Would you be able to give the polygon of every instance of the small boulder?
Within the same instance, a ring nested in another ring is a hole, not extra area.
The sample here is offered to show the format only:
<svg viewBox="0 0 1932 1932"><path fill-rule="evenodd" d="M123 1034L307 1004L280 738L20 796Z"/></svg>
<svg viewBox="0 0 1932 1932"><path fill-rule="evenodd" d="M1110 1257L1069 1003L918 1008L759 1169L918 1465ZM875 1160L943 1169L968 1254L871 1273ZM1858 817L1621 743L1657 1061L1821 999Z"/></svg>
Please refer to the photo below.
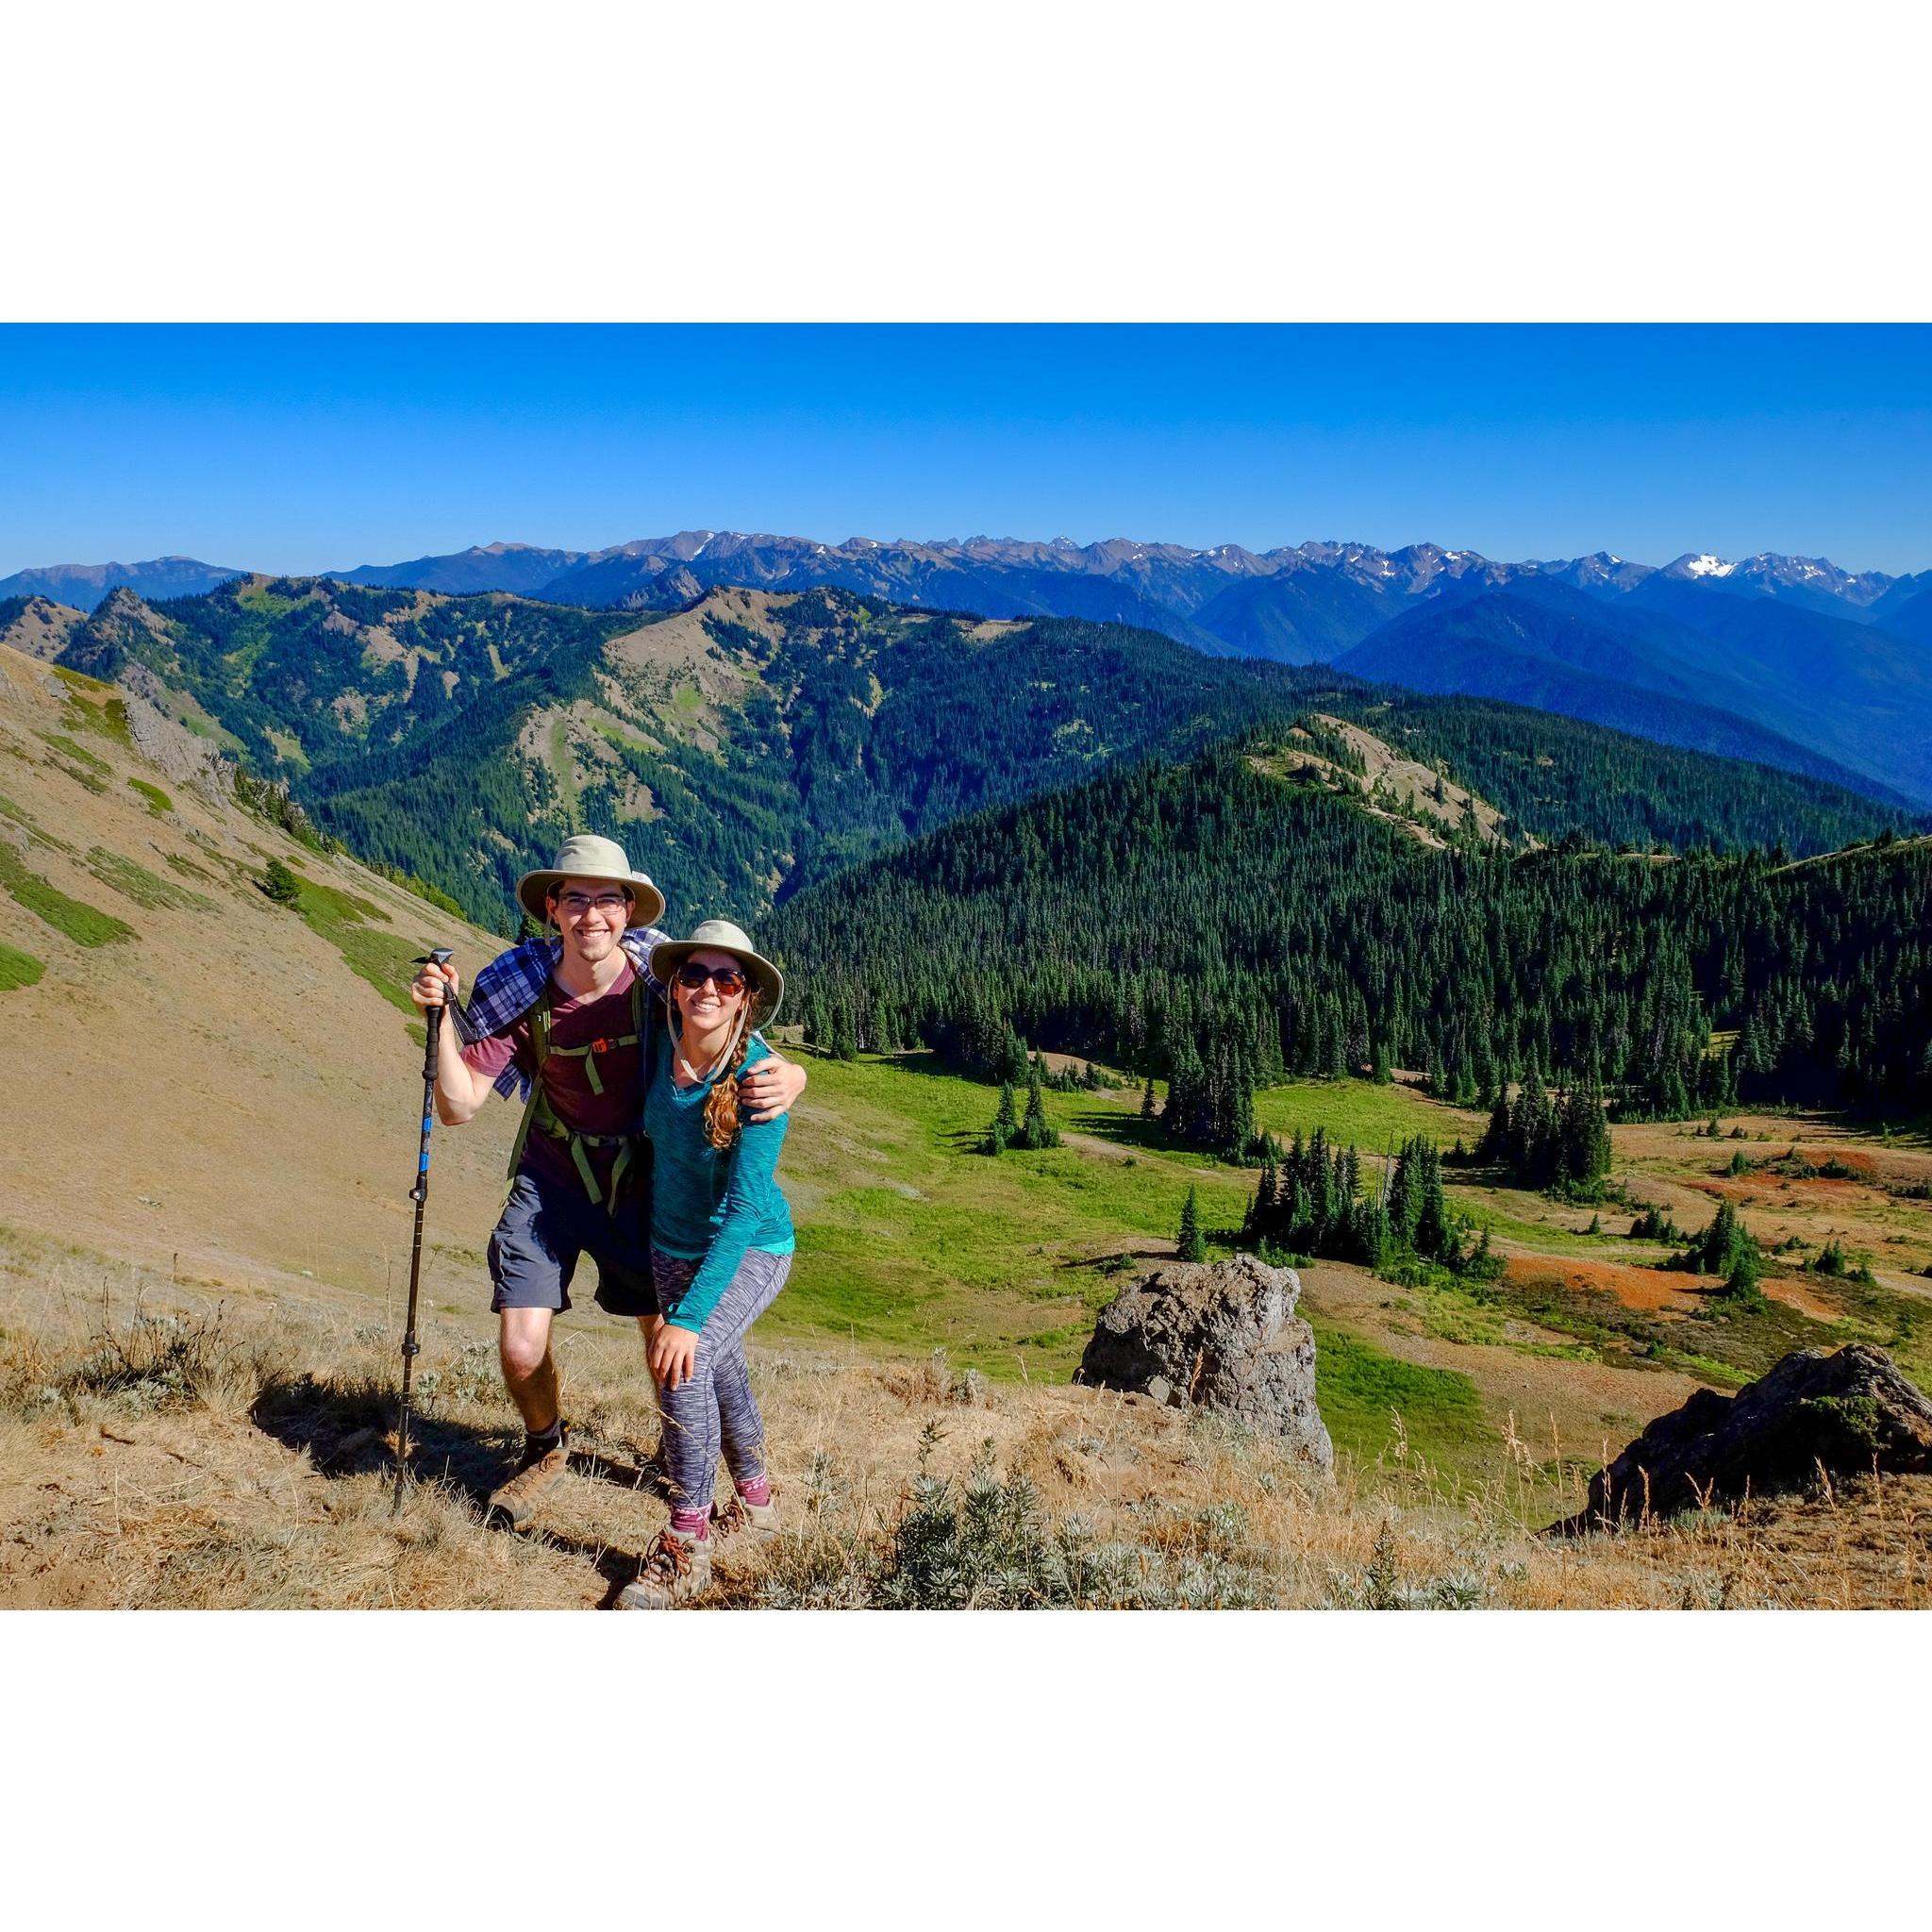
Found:
<svg viewBox="0 0 1932 1932"><path fill-rule="evenodd" d="M1228 1416L1259 1433L1282 1440L1325 1474L1333 1470L1333 1447L1316 1404L1313 1331L1292 1314L1301 1288L1294 1270L1269 1267L1244 1254L1221 1262L1168 1264L1124 1290L1101 1311L1075 1378L1088 1384L1144 1394L1169 1407L1198 1407Z"/></svg>
<svg viewBox="0 0 1932 1932"><path fill-rule="evenodd" d="M1587 1510L1557 1527L1577 1535L1617 1521L1675 1513L1712 1501L1805 1490L1816 1482L1821 1468L1831 1477L1932 1471L1932 1403L1902 1374L1883 1349L1854 1342L1830 1355L1815 1350L1794 1352L1732 1397L1699 1389L1681 1407L1657 1419L1591 1483Z"/></svg>

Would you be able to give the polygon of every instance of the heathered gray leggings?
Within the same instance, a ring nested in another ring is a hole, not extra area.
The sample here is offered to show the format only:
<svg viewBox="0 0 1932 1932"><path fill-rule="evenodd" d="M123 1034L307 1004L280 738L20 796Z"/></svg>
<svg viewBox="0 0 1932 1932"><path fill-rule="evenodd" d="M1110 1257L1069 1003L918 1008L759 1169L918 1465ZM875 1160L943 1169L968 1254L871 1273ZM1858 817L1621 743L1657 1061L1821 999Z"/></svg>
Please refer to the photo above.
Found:
<svg viewBox="0 0 1932 1932"><path fill-rule="evenodd" d="M663 1425L663 1452L674 1508L697 1511L710 1506L721 1446L734 1481L746 1482L764 1473L764 1439L761 1418L751 1391L743 1345L745 1332L781 1291L792 1257L750 1249L700 1332L692 1376L673 1391L657 1385ZM660 1307L683 1293L700 1263L652 1251L653 1275Z"/></svg>

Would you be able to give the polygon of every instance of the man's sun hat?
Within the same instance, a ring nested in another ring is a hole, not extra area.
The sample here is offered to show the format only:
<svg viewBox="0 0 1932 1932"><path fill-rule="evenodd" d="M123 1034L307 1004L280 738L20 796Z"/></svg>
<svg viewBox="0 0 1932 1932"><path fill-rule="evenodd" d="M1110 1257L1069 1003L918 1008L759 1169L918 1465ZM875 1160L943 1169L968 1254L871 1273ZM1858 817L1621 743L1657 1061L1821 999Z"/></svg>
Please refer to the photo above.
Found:
<svg viewBox="0 0 1932 1932"><path fill-rule="evenodd" d="M784 981L782 972L755 950L747 935L737 925L724 920L707 920L696 926L687 941L663 941L653 947L649 956L650 970L660 985L670 988L679 968L695 953L702 951L722 952L738 960L753 991L754 1025L768 1025L775 1016L783 998Z"/></svg>
<svg viewBox="0 0 1932 1932"><path fill-rule="evenodd" d="M633 870L623 848L611 840L587 833L569 837L558 849L554 867L526 873L518 880L517 896L524 909L540 924L547 924L546 895L567 878L604 880L628 887L634 894L628 925L652 925L664 912L665 899L647 875Z"/></svg>

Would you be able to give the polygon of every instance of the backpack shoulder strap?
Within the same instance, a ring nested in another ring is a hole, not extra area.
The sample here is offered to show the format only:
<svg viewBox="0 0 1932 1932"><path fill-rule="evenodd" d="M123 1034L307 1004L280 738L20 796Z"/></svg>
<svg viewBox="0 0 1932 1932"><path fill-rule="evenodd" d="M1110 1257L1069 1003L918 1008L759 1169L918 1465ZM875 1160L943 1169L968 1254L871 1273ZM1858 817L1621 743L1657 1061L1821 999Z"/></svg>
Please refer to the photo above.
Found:
<svg viewBox="0 0 1932 1932"><path fill-rule="evenodd" d="M512 1181L517 1174L531 1127L541 1117L547 1123L550 1112L542 1080L542 1072L549 1054L553 983L547 979L531 1016L531 1040L535 1067L530 1081L530 1091L509 1155L508 1173Z"/></svg>
<svg viewBox="0 0 1932 1932"><path fill-rule="evenodd" d="M555 987L555 981L546 977L543 988L531 1016L531 1041L537 1074L541 1074L549 1056Z"/></svg>

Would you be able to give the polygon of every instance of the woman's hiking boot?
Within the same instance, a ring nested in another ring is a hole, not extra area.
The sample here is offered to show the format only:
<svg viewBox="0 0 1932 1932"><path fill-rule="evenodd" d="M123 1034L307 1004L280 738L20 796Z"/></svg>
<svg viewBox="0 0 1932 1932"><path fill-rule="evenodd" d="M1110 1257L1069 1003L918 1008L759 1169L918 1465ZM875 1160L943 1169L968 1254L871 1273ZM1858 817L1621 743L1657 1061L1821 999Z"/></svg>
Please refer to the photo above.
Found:
<svg viewBox="0 0 1932 1932"><path fill-rule="evenodd" d="M758 1541L777 1534L780 1526L775 1498L762 1505L751 1504L743 1496L735 1494L729 1504L721 1511L714 1505L710 1531L712 1537L721 1541L741 1535L748 1541Z"/></svg>
<svg viewBox="0 0 1932 1932"><path fill-rule="evenodd" d="M668 1527L660 1531L647 1551L638 1578L622 1591L614 1607L624 1610L667 1609L694 1599L710 1586L711 1550L710 1539L689 1536Z"/></svg>
<svg viewBox="0 0 1932 1932"><path fill-rule="evenodd" d="M568 1435L560 1429L557 1442L545 1448L527 1441L516 1473L490 1495L486 1508L486 1522L490 1526L522 1529L535 1517L543 1499L562 1482L568 1473Z"/></svg>

